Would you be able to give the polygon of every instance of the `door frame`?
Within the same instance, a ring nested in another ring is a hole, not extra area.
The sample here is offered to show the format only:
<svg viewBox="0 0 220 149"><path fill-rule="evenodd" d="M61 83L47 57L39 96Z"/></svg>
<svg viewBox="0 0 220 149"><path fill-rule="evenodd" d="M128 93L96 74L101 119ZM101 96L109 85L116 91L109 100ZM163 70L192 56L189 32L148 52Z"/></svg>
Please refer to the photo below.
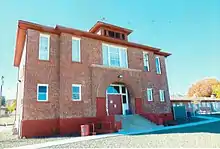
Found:
<svg viewBox="0 0 220 149"><path fill-rule="evenodd" d="M122 109L122 114L125 115L126 115L126 114L125 110L129 110L129 102L128 97L129 99L128 94L128 92L127 87L123 84L110 84L106 89L106 109L107 115L109 115L108 106L108 95L121 95L121 98L122 102L121 100L122 105L121 103ZM119 93L109 93L108 94L107 89L109 86L118 86L119 88ZM123 95L127 96L126 97L126 104L123 103ZM125 93L122 93L122 87L125 87Z"/></svg>

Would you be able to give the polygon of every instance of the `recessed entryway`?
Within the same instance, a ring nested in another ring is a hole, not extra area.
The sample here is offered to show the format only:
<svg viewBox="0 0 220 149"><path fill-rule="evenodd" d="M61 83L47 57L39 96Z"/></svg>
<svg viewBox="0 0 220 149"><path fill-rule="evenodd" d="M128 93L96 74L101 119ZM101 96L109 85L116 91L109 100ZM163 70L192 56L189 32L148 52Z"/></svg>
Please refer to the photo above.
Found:
<svg viewBox="0 0 220 149"><path fill-rule="evenodd" d="M108 86L106 90L106 110L109 116L110 115L122 115L120 114L126 115L126 114L129 109L129 100L128 91L125 85L121 84L112 84Z"/></svg>

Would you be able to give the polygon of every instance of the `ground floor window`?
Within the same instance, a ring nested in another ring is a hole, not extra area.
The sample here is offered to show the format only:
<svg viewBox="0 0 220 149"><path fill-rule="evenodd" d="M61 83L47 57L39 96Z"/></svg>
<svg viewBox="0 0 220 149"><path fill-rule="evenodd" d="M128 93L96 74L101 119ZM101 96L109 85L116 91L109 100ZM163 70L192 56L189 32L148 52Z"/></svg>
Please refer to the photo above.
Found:
<svg viewBox="0 0 220 149"><path fill-rule="evenodd" d="M37 87L37 101L48 101L48 84L38 84Z"/></svg>
<svg viewBox="0 0 220 149"><path fill-rule="evenodd" d="M160 101L163 102L165 101L165 95L164 90L159 90L160 97Z"/></svg>
<svg viewBox="0 0 220 149"><path fill-rule="evenodd" d="M80 101L81 99L81 84L72 84L72 100L75 101Z"/></svg>
<svg viewBox="0 0 220 149"><path fill-rule="evenodd" d="M147 100L149 101L153 101L153 92L152 88L147 88Z"/></svg>

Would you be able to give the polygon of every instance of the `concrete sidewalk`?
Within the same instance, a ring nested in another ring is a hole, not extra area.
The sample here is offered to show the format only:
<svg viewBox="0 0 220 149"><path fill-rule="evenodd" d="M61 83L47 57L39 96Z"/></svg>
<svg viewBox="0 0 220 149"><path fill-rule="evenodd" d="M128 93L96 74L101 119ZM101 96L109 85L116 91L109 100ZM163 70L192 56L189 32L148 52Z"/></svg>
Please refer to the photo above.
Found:
<svg viewBox="0 0 220 149"><path fill-rule="evenodd" d="M12 148L10 149L29 149L29 148L33 149L37 149L46 147L59 145L66 144L83 141L98 139L103 138L119 136L124 135L130 135L146 133L155 132L153 131L167 130L175 128L180 128L194 126L198 125L211 123L214 122L220 121L220 118L210 117L200 116L196 116L196 117L204 119L207 119L199 122L185 124L173 126L163 127L156 128L152 129L144 130L129 130L129 132L124 131L116 133L111 134L99 135L92 136L80 137L76 137L68 139L56 141L53 141L44 143L29 145Z"/></svg>

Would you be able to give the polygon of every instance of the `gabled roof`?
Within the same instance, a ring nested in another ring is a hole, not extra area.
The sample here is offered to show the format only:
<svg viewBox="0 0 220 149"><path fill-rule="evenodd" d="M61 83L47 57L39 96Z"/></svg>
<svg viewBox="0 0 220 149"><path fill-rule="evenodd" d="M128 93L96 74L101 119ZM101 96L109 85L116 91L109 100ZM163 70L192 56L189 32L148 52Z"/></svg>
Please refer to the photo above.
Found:
<svg viewBox="0 0 220 149"><path fill-rule="evenodd" d="M72 35L85 37L99 40L115 44L124 45L124 46L136 48L148 51L151 51L158 55L161 55L166 57L172 54L164 52L163 52L158 48L156 48L144 45L131 42L123 40L116 39L104 36L102 36L95 34L91 32L81 31L81 30L65 27L58 25L54 26L56 27L51 27L45 26L38 24L20 20L18 22L18 26L17 33L15 49L14 66L18 67L20 64L22 54L26 36L26 31L29 29L37 30L37 31L50 33L59 35L63 32L64 33L72 34Z"/></svg>
<svg viewBox="0 0 220 149"><path fill-rule="evenodd" d="M99 21L88 31L92 33L96 33L96 31L98 31L101 27L106 28L113 30L122 32L128 35L132 32L132 30L124 28L110 24L104 22Z"/></svg>

